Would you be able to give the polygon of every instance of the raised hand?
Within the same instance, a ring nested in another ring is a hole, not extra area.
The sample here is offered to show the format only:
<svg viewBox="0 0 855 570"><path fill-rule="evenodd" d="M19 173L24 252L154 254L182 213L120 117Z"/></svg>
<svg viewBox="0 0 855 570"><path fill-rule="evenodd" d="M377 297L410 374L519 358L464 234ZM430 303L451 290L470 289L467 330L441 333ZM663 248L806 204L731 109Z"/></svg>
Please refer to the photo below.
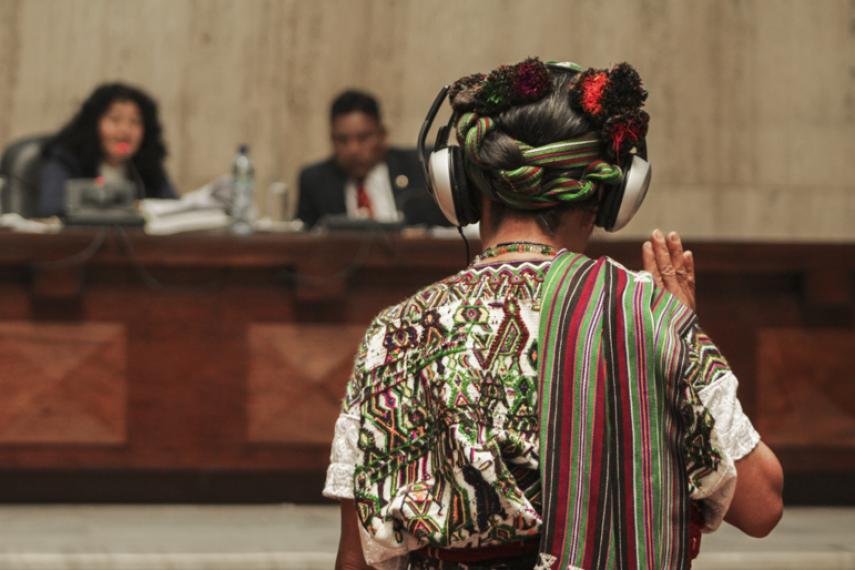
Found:
<svg viewBox="0 0 855 570"><path fill-rule="evenodd" d="M667 290L677 297L680 301L693 310L696 310L694 260L691 251L684 251L679 235L675 232L671 232L666 236L658 228L652 233L651 240L645 241L642 247L643 270L650 272L656 285Z"/></svg>

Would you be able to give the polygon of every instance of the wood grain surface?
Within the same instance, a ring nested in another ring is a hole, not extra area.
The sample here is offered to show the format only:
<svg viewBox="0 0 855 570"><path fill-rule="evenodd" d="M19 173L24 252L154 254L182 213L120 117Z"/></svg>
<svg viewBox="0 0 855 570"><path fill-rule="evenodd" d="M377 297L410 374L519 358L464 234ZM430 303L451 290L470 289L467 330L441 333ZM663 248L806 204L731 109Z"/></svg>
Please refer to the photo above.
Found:
<svg viewBox="0 0 855 570"><path fill-rule="evenodd" d="M260 235L238 238L227 234L205 233L160 237L109 229L100 249L89 259L72 258L98 237L98 231L79 229L52 236L0 233L0 385L0 463L8 470L93 470L198 472L322 472L328 462L329 444L354 352L364 329L378 311L464 266L461 242L385 234ZM779 452L788 471L855 470L852 355L855 351L855 245L830 244L726 243L689 242L697 260L699 312L702 325L725 353L740 381L740 399L765 439ZM589 255L610 255L631 268L641 265L638 242L593 242ZM80 287L54 289L40 285L69 273L68 259L74 259Z"/></svg>

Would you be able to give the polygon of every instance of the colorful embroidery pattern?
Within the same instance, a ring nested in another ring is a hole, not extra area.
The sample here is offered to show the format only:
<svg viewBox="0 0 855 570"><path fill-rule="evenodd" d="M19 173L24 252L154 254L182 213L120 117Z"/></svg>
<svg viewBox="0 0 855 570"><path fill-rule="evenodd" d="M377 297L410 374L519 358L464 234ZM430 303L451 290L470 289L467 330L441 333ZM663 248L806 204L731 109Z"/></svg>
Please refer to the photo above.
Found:
<svg viewBox="0 0 855 570"><path fill-rule="evenodd" d="M541 286L548 262L474 267L429 287L379 315L369 329L359 352L344 406L363 417L358 443L364 459L356 468L354 493L360 518L374 538L392 548L405 542L405 533L425 544L440 546L475 546L519 540L539 532L538 506L536 334Z"/></svg>

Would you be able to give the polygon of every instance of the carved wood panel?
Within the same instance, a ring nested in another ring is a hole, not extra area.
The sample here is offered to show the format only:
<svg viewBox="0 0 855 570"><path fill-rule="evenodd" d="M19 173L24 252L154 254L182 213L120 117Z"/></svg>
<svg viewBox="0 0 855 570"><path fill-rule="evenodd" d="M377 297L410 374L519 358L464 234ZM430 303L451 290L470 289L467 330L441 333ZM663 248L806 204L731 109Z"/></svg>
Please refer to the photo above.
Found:
<svg viewBox="0 0 855 570"><path fill-rule="evenodd" d="M805 329L783 328L762 330L758 335L757 352L757 428L770 445L844 447L855 448L855 376L852 359L855 355L855 333L850 329Z"/></svg>
<svg viewBox="0 0 855 570"><path fill-rule="evenodd" d="M0 321L0 361L3 371L0 377L0 444L119 444L125 441L126 387L126 333L123 325L90 322L70 324Z"/></svg>
<svg viewBox="0 0 855 570"><path fill-rule="evenodd" d="M250 349L247 398L247 437L249 441L273 443L329 444L347 380L352 370L354 354L365 330L363 325L321 324L254 324L249 327L248 338Z"/></svg>

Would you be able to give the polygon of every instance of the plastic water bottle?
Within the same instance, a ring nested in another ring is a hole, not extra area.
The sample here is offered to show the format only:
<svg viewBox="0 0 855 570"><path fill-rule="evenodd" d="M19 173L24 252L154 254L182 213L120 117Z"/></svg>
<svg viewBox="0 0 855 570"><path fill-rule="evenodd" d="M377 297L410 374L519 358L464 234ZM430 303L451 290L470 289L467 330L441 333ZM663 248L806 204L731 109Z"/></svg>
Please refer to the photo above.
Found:
<svg viewBox="0 0 855 570"><path fill-rule="evenodd" d="M231 232L240 235L247 235L253 233L253 223L254 168L250 159L248 146L243 143L239 148L234 160L232 169L234 189L231 213L232 221Z"/></svg>

